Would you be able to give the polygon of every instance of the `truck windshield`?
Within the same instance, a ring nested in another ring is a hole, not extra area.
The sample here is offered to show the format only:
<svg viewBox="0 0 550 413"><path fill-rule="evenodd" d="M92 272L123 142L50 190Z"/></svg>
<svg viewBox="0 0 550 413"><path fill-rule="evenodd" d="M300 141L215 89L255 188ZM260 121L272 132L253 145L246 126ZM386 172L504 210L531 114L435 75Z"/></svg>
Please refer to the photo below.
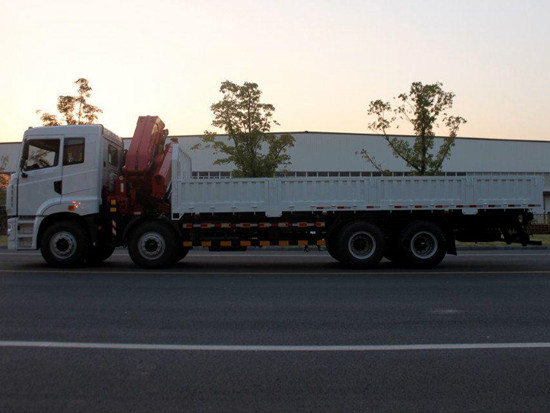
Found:
<svg viewBox="0 0 550 413"><path fill-rule="evenodd" d="M38 139L34 140L29 140L25 142L22 160L22 169L25 171L40 169L56 166L58 165L59 156L60 140L58 139Z"/></svg>

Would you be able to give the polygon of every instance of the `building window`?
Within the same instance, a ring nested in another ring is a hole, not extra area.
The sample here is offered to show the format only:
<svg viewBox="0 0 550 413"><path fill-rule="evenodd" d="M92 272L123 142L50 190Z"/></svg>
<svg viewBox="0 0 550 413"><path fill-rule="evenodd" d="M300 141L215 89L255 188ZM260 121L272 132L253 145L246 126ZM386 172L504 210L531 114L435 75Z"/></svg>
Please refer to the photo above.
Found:
<svg viewBox="0 0 550 413"><path fill-rule="evenodd" d="M64 141L63 164L64 166L69 165L79 164L84 162L85 142L84 138L66 138Z"/></svg>

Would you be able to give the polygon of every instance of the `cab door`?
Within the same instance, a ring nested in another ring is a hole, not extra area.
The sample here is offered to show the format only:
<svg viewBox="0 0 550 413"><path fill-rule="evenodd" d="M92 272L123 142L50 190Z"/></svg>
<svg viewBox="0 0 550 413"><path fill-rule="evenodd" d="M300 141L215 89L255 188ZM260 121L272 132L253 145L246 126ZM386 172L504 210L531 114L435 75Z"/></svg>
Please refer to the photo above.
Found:
<svg viewBox="0 0 550 413"><path fill-rule="evenodd" d="M61 202L62 182L62 166L60 160L62 136L49 136L45 137L34 136L28 137L24 140L20 172L20 176L18 182L18 189L17 216L30 216L41 215L48 206L57 204Z"/></svg>

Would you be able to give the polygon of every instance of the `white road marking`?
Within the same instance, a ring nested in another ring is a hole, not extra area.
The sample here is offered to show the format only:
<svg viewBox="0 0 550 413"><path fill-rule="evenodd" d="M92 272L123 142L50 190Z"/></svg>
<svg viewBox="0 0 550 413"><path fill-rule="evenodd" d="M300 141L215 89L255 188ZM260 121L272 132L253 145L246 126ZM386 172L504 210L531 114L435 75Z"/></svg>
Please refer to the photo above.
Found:
<svg viewBox="0 0 550 413"><path fill-rule="evenodd" d="M246 352L362 352L389 351L423 351L446 350L471 350L494 349L550 349L550 342L520 343L474 343L452 344L420 344L398 345L195 345L173 344L145 344L123 343L93 343L71 342L29 341L0 341L0 347L9 348L35 348L58 349L87 349L110 350L142 350L165 351L223 351Z"/></svg>
<svg viewBox="0 0 550 413"><path fill-rule="evenodd" d="M457 314L464 313L464 310L450 309L436 309L431 311L432 314L445 315Z"/></svg>

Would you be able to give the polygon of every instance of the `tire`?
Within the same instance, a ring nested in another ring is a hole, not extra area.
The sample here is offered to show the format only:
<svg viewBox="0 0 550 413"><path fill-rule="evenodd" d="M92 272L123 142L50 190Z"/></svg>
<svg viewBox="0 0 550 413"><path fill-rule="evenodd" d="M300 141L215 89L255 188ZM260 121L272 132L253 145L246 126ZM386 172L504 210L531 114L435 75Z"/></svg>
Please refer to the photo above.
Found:
<svg viewBox="0 0 550 413"><path fill-rule="evenodd" d="M94 264L98 264L108 259L113 253L116 248L112 245L105 244L103 245L99 245L95 247L91 247L87 253L85 258L87 263L92 265Z"/></svg>
<svg viewBox="0 0 550 413"><path fill-rule="evenodd" d="M129 254L134 263L143 268L153 269L158 268L166 268L172 266L177 261L179 249L179 241L174 231L164 223L157 221L148 221L141 224L130 233L128 244Z"/></svg>
<svg viewBox="0 0 550 413"><path fill-rule="evenodd" d="M342 263L351 268L373 268L381 259L385 249L385 242L383 234L379 227L371 223L361 221L348 223L338 234L336 238L336 246L337 255Z"/></svg>
<svg viewBox="0 0 550 413"><path fill-rule="evenodd" d="M87 249L88 251L89 242L87 234L83 227L76 222L72 221L63 221L55 224L48 227L41 238L40 247L41 253L46 262L53 266L62 268L79 266L83 263Z"/></svg>
<svg viewBox="0 0 550 413"><path fill-rule="evenodd" d="M403 229L399 237L398 250L404 261L407 266L415 268L433 268L442 261L446 254L446 239L443 231L437 224L427 221L414 221Z"/></svg>

